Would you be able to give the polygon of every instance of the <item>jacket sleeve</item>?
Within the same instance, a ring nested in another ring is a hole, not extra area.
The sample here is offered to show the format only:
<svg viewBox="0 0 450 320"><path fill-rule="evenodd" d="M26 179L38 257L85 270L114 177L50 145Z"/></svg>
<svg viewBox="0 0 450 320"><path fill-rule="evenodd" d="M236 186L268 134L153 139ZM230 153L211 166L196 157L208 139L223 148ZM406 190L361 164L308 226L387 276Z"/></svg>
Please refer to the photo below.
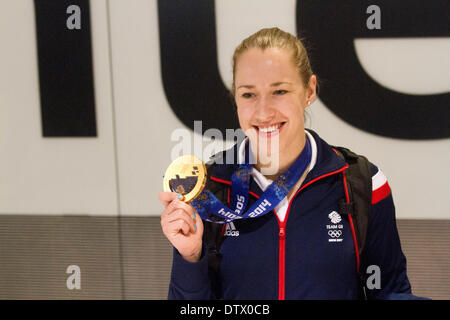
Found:
<svg viewBox="0 0 450 320"><path fill-rule="evenodd" d="M382 172L372 165L373 176L372 181L373 186L372 191L372 203L367 232L365 248L361 258L361 266L360 270L365 287L366 295L368 299L393 299L397 300L410 299L423 299L412 294L411 287L407 274L407 267L406 258L402 251L396 223L395 207L393 200L392 193L386 178Z"/></svg>
<svg viewBox="0 0 450 320"><path fill-rule="evenodd" d="M170 300L203 300L214 299L213 291L211 287L211 282L209 277L208 262L208 251L203 244L202 253L199 261L194 263L189 262L184 259L174 247L173 254L173 260L171 276L169 287L168 298Z"/></svg>

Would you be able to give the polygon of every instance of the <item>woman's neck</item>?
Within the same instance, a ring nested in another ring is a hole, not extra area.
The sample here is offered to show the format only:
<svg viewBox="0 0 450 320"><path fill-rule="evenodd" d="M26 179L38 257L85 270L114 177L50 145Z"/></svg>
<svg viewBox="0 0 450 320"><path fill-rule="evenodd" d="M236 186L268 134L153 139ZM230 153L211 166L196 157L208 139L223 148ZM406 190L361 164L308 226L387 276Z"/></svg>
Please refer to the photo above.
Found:
<svg viewBox="0 0 450 320"><path fill-rule="evenodd" d="M258 162L254 165L258 171L262 172L265 177L273 181L277 179L282 173L288 169L299 156L303 150L305 146L306 142L306 135L304 134L299 137L298 141L294 142L288 146L287 150L282 150L276 155L271 156L267 161L261 161L260 157L256 157ZM268 169L270 169L268 174L263 173Z"/></svg>

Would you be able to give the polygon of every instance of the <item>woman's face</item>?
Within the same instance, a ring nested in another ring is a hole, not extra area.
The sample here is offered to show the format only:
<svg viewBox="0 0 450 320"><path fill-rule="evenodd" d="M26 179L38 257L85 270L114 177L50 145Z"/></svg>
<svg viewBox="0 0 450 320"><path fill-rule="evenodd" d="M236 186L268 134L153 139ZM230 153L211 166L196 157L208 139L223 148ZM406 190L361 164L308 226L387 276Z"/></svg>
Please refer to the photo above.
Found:
<svg viewBox="0 0 450 320"><path fill-rule="evenodd" d="M305 138L303 113L308 104L308 100L312 103L315 98L315 90L316 80L315 75L311 77L309 87L305 89L300 75L292 60L290 51L284 49L270 48L263 50L256 48L251 48L240 55L237 61L235 79L235 97L240 125L242 129L249 137L252 145L259 145L264 142L270 146L270 139L278 139L278 150L271 150L268 146L268 153L273 155L276 151L281 156L298 152Z"/></svg>

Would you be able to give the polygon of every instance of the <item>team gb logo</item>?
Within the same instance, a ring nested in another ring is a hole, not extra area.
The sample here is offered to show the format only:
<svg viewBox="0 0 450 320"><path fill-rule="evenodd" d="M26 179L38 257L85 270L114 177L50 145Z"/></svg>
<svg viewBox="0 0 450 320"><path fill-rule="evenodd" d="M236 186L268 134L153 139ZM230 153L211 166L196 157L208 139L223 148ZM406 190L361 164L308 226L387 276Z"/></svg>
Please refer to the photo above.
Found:
<svg viewBox="0 0 450 320"><path fill-rule="evenodd" d="M330 219L332 223L336 224L342 221L341 217L336 211L332 211L328 216Z"/></svg>

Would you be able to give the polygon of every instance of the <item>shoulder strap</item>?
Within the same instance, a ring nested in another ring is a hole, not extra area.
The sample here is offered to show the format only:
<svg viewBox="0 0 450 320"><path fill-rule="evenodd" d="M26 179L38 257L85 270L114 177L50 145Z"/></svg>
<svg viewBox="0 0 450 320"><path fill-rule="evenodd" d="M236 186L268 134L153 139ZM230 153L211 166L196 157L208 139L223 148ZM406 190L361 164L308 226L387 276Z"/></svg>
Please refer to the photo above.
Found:
<svg viewBox="0 0 450 320"><path fill-rule="evenodd" d="M211 253L215 254L219 252L219 246L221 239L223 224L218 224L210 222L204 221L204 229L203 240L211 255ZM210 179L212 164L206 164L207 174L207 184L205 187L217 197L220 201L225 202L227 198L227 188L221 184L214 181Z"/></svg>
<svg viewBox="0 0 450 320"><path fill-rule="evenodd" d="M350 213L355 224L354 225L359 251L359 255L360 257L364 249L364 248L371 205L372 191L372 176L369 162L366 157L359 155L344 147L333 147L341 157L347 162L349 166L346 171L345 175L349 199L349 203L343 200L340 204L341 213Z"/></svg>
<svg viewBox="0 0 450 320"><path fill-rule="evenodd" d="M219 269L222 258L222 256L219 251L221 243L223 239L222 235L224 224L219 224L206 221L203 221L204 227L203 240L204 246L208 251L208 264L210 279L212 283L212 287L215 293L216 297L219 297L221 292L219 274ZM210 179L210 176L212 164L206 164L207 174L207 184L205 187L217 197L221 202L226 202L228 189L221 184Z"/></svg>
<svg viewBox="0 0 450 320"><path fill-rule="evenodd" d="M222 235L221 231L224 224L218 224L206 221L203 221L204 227L204 232L203 237L204 247L208 252L208 271L210 282L211 280L212 289L216 297L219 298L221 294L221 283L219 273L220 266L222 259L222 255L219 251Z"/></svg>

